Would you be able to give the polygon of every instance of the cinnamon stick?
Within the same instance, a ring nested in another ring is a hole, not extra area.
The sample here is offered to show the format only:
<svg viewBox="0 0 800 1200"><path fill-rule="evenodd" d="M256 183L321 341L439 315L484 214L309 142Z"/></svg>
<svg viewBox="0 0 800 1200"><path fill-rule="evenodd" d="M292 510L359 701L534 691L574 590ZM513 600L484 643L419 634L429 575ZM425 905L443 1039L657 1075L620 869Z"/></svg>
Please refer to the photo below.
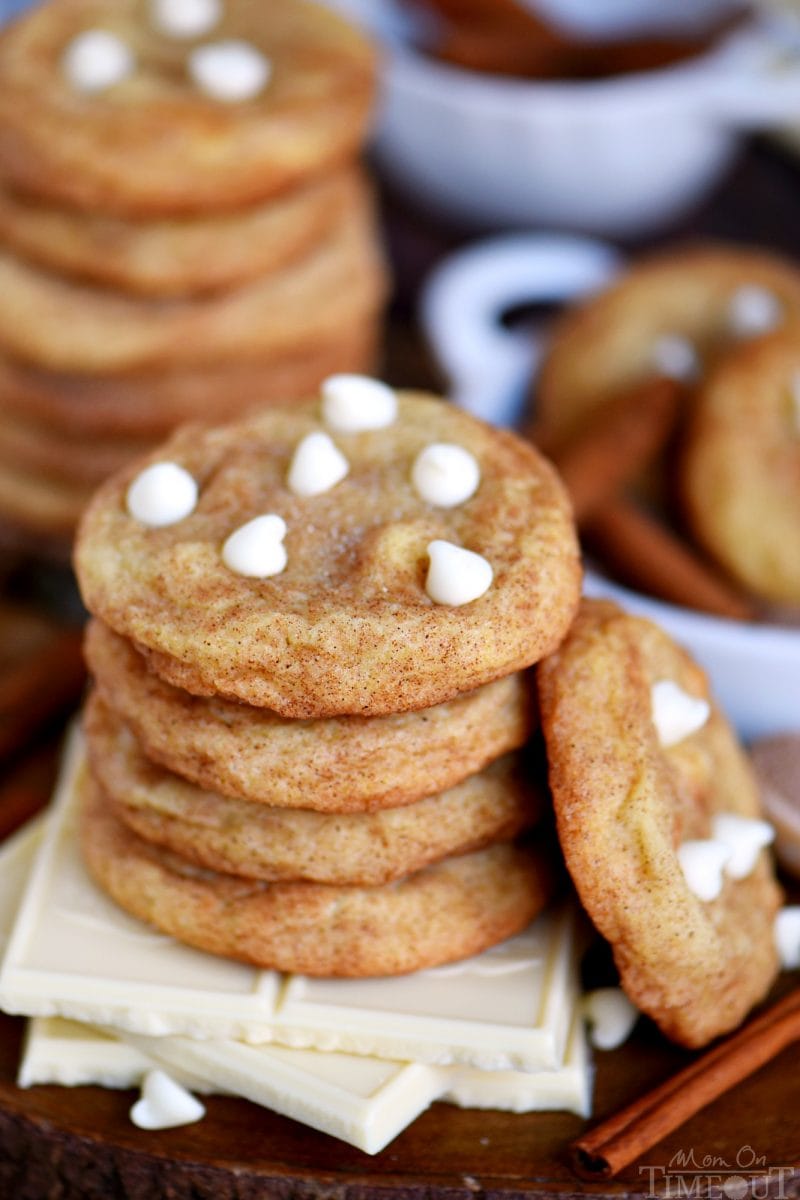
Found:
<svg viewBox="0 0 800 1200"><path fill-rule="evenodd" d="M670 602L734 620L754 620L755 607L687 545L661 523L621 495L623 485L643 469L666 442L677 417L683 390L677 381L655 376L610 401L588 419L582 430L561 446L549 445L546 431L533 429L530 436L554 462L571 496L575 516L590 546L619 578L640 590Z"/></svg>
<svg viewBox="0 0 800 1200"><path fill-rule="evenodd" d="M800 989L796 989L666 1081L575 1141L570 1147L573 1168L581 1178L597 1182L611 1178L705 1106L757 1070L800 1037Z"/></svg>
<svg viewBox="0 0 800 1200"><path fill-rule="evenodd" d="M614 398L589 417L580 430L560 449L554 450L551 456L570 494L576 519L580 523L618 493L623 485L649 463L668 438L677 417L682 390L677 381L664 377L656 377Z"/></svg>
<svg viewBox="0 0 800 1200"><path fill-rule="evenodd" d="M624 581L644 592L677 604L733 620L748 621L755 619L755 607L714 571L684 543L653 517L629 501L618 499L606 504L591 516L585 527L588 542L602 560Z"/></svg>

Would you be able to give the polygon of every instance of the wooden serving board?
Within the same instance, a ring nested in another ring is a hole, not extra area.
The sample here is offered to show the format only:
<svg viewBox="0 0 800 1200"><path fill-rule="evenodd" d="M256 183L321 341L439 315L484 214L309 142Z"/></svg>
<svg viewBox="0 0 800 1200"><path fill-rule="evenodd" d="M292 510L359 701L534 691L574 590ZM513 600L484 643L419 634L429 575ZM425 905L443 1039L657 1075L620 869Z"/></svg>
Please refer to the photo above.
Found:
<svg viewBox="0 0 800 1200"><path fill-rule="evenodd" d="M795 1197L800 1183L800 1078L797 1071L797 1050L790 1050L688 1122L613 1182L597 1185L582 1184L571 1172L566 1148L586 1123L563 1113L517 1115L463 1110L438 1102L376 1157L243 1100L225 1097L208 1098L206 1118L195 1125L151 1134L136 1129L127 1118L136 1094L88 1087L69 1089L43 1085L21 1091L14 1084L24 1021L0 1016L0 1195L6 1200L234 1200L472 1200L476 1196L509 1200L588 1195L607 1197L647 1196L743 1200L742 1179L756 1196ZM622 1049L597 1056L596 1117L607 1115L685 1063L689 1056L668 1045L646 1025Z"/></svg>

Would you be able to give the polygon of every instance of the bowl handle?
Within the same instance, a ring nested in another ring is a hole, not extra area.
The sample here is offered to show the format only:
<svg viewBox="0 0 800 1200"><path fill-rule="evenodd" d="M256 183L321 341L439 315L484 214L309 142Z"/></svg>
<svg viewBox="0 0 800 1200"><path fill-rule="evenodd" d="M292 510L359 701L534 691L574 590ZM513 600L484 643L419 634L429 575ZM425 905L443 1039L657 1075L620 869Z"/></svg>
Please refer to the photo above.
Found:
<svg viewBox="0 0 800 1200"><path fill-rule="evenodd" d="M551 303L574 299L603 288L620 270L623 258L613 247L601 241L574 235L522 233L486 238L446 257L427 278L420 293L419 314L422 330L435 357L449 381L451 399L470 412L495 425L515 426L521 417L527 392L543 354L544 332L542 328L511 329L502 324L503 314L513 307L535 303Z"/></svg>

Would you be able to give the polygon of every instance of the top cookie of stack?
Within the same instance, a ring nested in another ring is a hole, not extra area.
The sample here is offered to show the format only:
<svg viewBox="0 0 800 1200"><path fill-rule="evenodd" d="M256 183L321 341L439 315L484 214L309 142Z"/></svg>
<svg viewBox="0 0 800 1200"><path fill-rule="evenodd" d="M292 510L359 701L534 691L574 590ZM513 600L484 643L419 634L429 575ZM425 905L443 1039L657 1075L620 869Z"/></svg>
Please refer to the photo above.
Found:
<svg viewBox="0 0 800 1200"><path fill-rule="evenodd" d="M148 459L130 466L101 487L81 520L75 567L87 607L96 615L86 646L98 686L85 721L92 769L85 787L84 848L92 874L124 907L194 945L271 967L317 974L392 974L475 953L527 925L549 895L552 871L545 853L512 840L540 815L531 786L502 755L522 745L530 732L532 704L523 670L559 645L579 602L580 570L569 502L555 473L530 445L432 397L399 392L361 376L326 379L321 398L265 411L216 430L185 427Z"/></svg>
<svg viewBox="0 0 800 1200"><path fill-rule="evenodd" d="M0 37L0 509L9 524L45 536L68 538L91 490L101 478L188 418L225 419L254 404L303 396L333 371L363 369L372 361L386 280L369 190L355 162L367 132L375 91L375 52L360 34L327 10L301 0L266 5L250 0L52 0L11 24Z"/></svg>

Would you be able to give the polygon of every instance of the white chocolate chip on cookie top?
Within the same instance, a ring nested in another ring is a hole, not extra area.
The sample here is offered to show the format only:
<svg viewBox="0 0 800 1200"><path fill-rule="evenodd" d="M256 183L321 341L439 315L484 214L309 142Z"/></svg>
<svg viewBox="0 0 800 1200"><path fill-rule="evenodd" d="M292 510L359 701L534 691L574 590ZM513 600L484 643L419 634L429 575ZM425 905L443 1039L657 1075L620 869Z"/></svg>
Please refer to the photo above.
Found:
<svg viewBox="0 0 800 1200"><path fill-rule="evenodd" d="M264 89L270 79L271 63L256 47L245 41L233 39L200 46L189 54L188 66L189 72L196 85L211 98L224 102L234 103L252 99Z"/></svg>
<svg viewBox="0 0 800 1200"><path fill-rule="evenodd" d="M132 482L126 494L126 503L129 514L142 524L153 527L161 527L174 524L184 519L194 511L198 497L197 483L185 468L174 462L158 462L144 469Z"/></svg>
<svg viewBox="0 0 800 1200"><path fill-rule="evenodd" d="M320 430L310 433L298 444L288 471L287 482L289 489L297 495L306 497L318 495L327 491L347 476L349 469L348 461L329 436Z"/></svg>
<svg viewBox="0 0 800 1200"><path fill-rule="evenodd" d="M62 58L62 71L75 90L87 93L100 92L112 87L129 77L135 68L135 59L133 53L122 39L110 31L102 29L91 29L78 34L67 46Z"/></svg>
<svg viewBox="0 0 800 1200"><path fill-rule="evenodd" d="M280 573L285 569L288 559L283 541L287 532L286 522L276 514L265 514L253 518L237 529L226 539L222 551L223 562L233 573L252 578L267 578Z"/></svg>
<svg viewBox="0 0 800 1200"><path fill-rule="evenodd" d="M745 817L735 813L716 813L712 821L712 837L728 849L729 856L725 866L725 874L734 879L742 879L751 873L762 849L771 844L775 836L775 830L768 822L760 819Z"/></svg>
<svg viewBox="0 0 800 1200"><path fill-rule="evenodd" d="M706 700L690 695L671 680L660 680L653 685L651 691L652 716L661 746L668 747L678 743L702 727L710 716L710 705Z"/></svg>
<svg viewBox="0 0 800 1200"><path fill-rule="evenodd" d="M457 607L469 603L483 595L491 586L493 578L492 567L482 555L437 538L428 545L429 565L426 581L426 592L435 603Z"/></svg>
<svg viewBox="0 0 800 1200"><path fill-rule="evenodd" d="M190 39L201 36L211 31L219 23L222 13L221 0L151 0L151 17L156 28L167 36Z"/></svg>
<svg viewBox="0 0 800 1200"><path fill-rule="evenodd" d="M365 376L341 373L328 377L321 386L323 420L332 431L342 433L355 433L389 427L396 419L398 408L396 392L382 382Z"/></svg>
<svg viewBox="0 0 800 1200"><path fill-rule="evenodd" d="M777 296L767 288L752 284L744 284L732 294L728 310L728 320L730 333L735 337L744 338L754 337L770 331L779 325L783 317L783 308Z"/></svg>
<svg viewBox="0 0 800 1200"><path fill-rule="evenodd" d="M704 902L709 902L718 898L723 888L725 867L730 858L730 850L722 843L713 838L687 840L678 847L677 856L687 887L692 894Z"/></svg>
<svg viewBox="0 0 800 1200"><path fill-rule="evenodd" d="M422 499L435 506L449 508L463 503L474 494L480 484L480 468L473 454L459 446L447 443L433 443L422 450L414 460L411 476L413 485Z"/></svg>

